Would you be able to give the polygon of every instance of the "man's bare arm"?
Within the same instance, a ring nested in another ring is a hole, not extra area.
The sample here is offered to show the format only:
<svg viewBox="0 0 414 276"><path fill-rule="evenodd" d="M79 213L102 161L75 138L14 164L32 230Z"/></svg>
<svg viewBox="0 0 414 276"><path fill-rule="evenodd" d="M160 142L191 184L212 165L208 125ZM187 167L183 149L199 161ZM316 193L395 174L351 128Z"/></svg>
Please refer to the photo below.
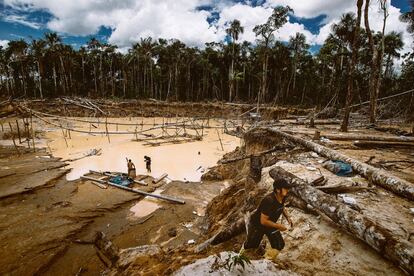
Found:
<svg viewBox="0 0 414 276"><path fill-rule="evenodd" d="M287 229L284 225L277 223L274 222L269 219L269 216L265 215L266 214L261 213L260 219L260 223L264 226L274 228L281 231L286 231Z"/></svg>

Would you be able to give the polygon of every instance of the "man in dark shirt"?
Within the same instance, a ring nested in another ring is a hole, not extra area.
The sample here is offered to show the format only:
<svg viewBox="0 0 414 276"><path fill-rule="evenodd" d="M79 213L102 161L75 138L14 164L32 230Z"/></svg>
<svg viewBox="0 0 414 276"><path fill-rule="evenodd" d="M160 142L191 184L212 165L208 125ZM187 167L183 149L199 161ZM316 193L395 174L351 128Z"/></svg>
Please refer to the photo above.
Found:
<svg viewBox="0 0 414 276"><path fill-rule="evenodd" d="M146 168L148 173L152 172L151 171L151 158L148 156L144 156L144 160L146 164Z"/></svg>
<svg viewBox="0 0 414 276"><path fill-rule="evenodd" d="M271 247L277 251L272 253L273 259L279 250L283 249L285 244L280 231L285 231L288 229L282 224L277 222L282 213L285 216L291 227L293 227L293 224L284 206L284 200L291 186L288 182L283 179L276 179L273 184L273 192L264 197L256 211L252 214L248 228L247 238L243 246L245 249L258 248L262 239L264 234L268 237Z"/></svg>

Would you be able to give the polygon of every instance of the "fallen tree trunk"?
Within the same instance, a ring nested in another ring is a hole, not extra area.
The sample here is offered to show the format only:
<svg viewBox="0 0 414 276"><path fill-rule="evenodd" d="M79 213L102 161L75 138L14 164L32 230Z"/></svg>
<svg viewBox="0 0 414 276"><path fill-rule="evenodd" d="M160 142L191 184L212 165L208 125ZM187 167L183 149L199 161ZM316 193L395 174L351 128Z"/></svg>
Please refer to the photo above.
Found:
<svg viewBox="0 0 414 276"><path fill-rule="evenodd" d="M374 141L395 142L414 142L414 137L398 136L377 136L369 135L349 134L345 135L337 134L321 134L321 136L325 137L332 140L352 140L359 141L363 140Z"/></svg>
<svg viewBox="0 0 414 276"><path fill-rule="evenodd" d="M300 145L317 153L332 160L339 160L348 163L352 166L353 170L357 172L374 184L378 185L396 194L414 201L414 185L407 181L399 178L390 174L386 170L379 169L367 164L354 159L324 146L318 144L286 133L274 128L267 128L267 130L290 141Z"/></svg>
<svg viewBox="0 0 414 276"><path fill-rule="evenodd" d="M327 138L331 140L355 141L371 141L394 142L414 142L414 137L398 136L377 136L371 135L349 134L330 134L324 133L321 131L319 136ZM303 131L297 130L299 131L286 130L285 133L292 134L300 134L313 136L314 132Z"/></svg>
<svg viewBox="0 0 414 276"><path fill-rule="evenodd" d="M354 140L353 145L361 148L414 148L414 143L410 142L391 142L373 141L355 141Z"/></svg>
<svg viewBox="0 0 414 276"><path fill-rule="evenodd" d="M268 154L279 150L283 150L289 148L289 146L288 145L284 146L284 145L282 146L276 146L269 150L264 151L254 154L247 155L236 158L231 159L221 160L217 163L222 164L227 164L239 161L250 158L254 156L260 156Z"/></svg>
<svg viewBox="0 0 414 276"><path fill-rule="evenodd" d="M414 272L414 248L413 244L405 240L398 238L385 228L369 218L341 203L333 197L322 192L309 185L304 181L279 167L276 167L270 171L271 178L281 177L293 185L292 192L317 210L323 213L342 228L363 241L383 256L406 271L412 276Z"/></svg>
<svg viewBox="0 0 414 276"><path fill-rule="evenodd" d="M335 186L314 186L314 188L318 188L317 189L329 194L333 194L348 193L358 192L362 190L368 190L373 188L360 186L339 185L333 185Z"/></svg>

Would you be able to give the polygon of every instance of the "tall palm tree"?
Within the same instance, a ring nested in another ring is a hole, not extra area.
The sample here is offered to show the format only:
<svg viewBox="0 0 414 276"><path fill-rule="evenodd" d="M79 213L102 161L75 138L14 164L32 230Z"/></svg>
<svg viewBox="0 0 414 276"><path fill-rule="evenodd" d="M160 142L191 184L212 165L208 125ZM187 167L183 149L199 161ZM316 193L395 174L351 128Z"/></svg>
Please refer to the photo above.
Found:
<svg viewBox="0 0 414 276"><path fill-rule="evenodd" d="M400 20L404 22L408 23L407 31L410 33L414 35L414 0L410 0L409 2L410 4L411 10L405 13L400 16Z"/></svg>
<svg viewBox="0 0 414 276"><path fill-rule="evenodd" d="M287 99L289 92L290 84L293 80L292 90L294 94L295 93L296 83L297 65L300 58L304 53L306 51L310 48L308 44L306 44L306 37L301 33L296 33L294 37L290 37L288 45L289 48L292 52L292 71L288 86L287 85L286 96Z"/></svg>
<svg viewBox="0 0 414 276"><path fill-rule="evenodd" d="M44 60L46 52L46 41L41 39L37 40L32 40L30 48L33 56L35 58L37 66L38 84L40 97L43 99L43 87L42 82L44 71Z"/></svg>
<svg viewBox="0 0 414 276"><path fill-rule="evenodd" d="M88 54L89 59L88 60L90 64L91 64L93 68L93 72L94 86L95 95L98 95L98 73L97 64L99 60L98 60L101 55L101 43L94 37L89 40L87 44Z"/></svg>
<svg viewBox="0 0 414 276"><path fill-rule="evenodd" d="M345 115L343 121L341 125L341 131L347 132L348 128L350 110L350 106L352 101L353 93L353 85L355 74L355 67L357 62L359 46L358 41L359 43L359 32L361 21L361 17L363 2L363 0L357 0L357 14L356 25L354 29L353 35L352 50L351 64L348 70L349 74L348 73L347 92L345 108Z"/></svg>
<svg viewBox="0 0 414 276"><path fill-rule="evenodd" d="M54 91L56 95L57 89L57 76L56 63L57 63L56 59L59 59L59 53L58 48L62 41L60 37L56 33L52 32L53 33L47 33L45 34L45 38L47 45L47 50L51 58L52 62L52 66L54 85Z"/></svg>
<svg viewBox="0 0 414 276"><path fill-rule="evenodd" d="M390 77L391 71L392 71L393 61L394 58L400 58L399 50L403 49L404 44L402 40L402 34L393 31L386 35L385 34L384 43L384 55L386 56L385 61L385 66L384 77Z"/></svg>
<svg viewBox="0 0 414 276"><path fill-rule="evenodd" d="M231 102L233 98L234 88L235 84L235 80L234 63L236 58L235 55L235 50L236 42L239 38L239 34L244 32L244 27L242 27L239 20L236 19L231 22L230 27L226 29L226 31L227 35L231 37L232 43L232 54L231 65L229 71L229 101Z"/></svg>
<svg viewBox="0 0 414 276"><path fill-rule="evenodd" d="M22 39L15 41L11 41L8 43L8 47L6 51L6 56L10 57L10 61L13 69L14 84L19 83L18 79L21 80L21 87L23 91L24 96L28 95L27 94L27 80L26 73L28 69L26 64L28 56L27 57L28 44Z"/></svg>

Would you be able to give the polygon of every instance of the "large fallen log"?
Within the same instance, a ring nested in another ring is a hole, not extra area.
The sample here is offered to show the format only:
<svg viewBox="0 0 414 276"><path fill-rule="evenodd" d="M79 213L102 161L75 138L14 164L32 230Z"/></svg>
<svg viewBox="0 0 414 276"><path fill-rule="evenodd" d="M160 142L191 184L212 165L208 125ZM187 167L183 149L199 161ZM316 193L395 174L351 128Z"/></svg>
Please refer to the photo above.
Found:
<svg viewBox="0 0 414 276"><path fill-rule="evenodd" d="M381 136L353 134L348 134L344 135L340 134L327 134L321 133L321 136L325 137L332 140L345 140L360 141L364 140L373 141L395 142L414 142L414 137L398 136Z"/></svg>
<svg viewBox="0 0 414 276"><path fill-rule="evenodd" d="M383 256L412 275L414 274L414 247L412 243L393 235L390 231L378 223L345 205L336 200L333 196L328 195L320 191L309 185L304 181L279 167L276 167L270 171L271 178L277 178L281 177L294 185L292 192L310 205L330 218L334 222L349 233L363 241Z"/></svg>
<svg viewBox="0 0 414 276"><path fill-rule="evenodd" d="M368 141L355 141L354 140L353 145L361 148L414 148L414 143L412 142L394 142L374 141L370 141L366 140Z"/></svg>
<svg viewBox="0 0 414 276"><path fill-rule="evenodd" d="M231 159L221 160L217 163L222 164L227 164L239 161L250 158L254 156L260 156L268 154L279 150L283 150L289 148L289 145L284 145L280 146L276 146L269 150L264 151L254 154L247 155L243 155L243 156Z"/></svg>
<svg viewBox="0 0 414 276"><path fill-rule="evenodd" d="M355 141L371 141L394 142L414 142L414 137L400 136L389 136L391 135L385 136L372 135L350 134L329 134L325 132L321 131L319 136L332 140ZM286 130L285 133L292 134L300 134L312 136L314 135L314 132L297 130Z"/></svg>
<svg viewBox="0 0 414 276"><path fill-rule="evenodd" d="M392 175L385 170L379 169L367 164L354 159L348 156L326 147L318 144L286 133L274 128L265 128L270 132L280 136L290 141L300 145L317 153L332 160L339 160L348 163L352 166L353 170L357 172L374 184L378 185L396 194L414 201L414 185L407 181Z"/></svg>
<svg viewBox="0 0 414 276"><path fill-rule="evenodd" d="M331 194L350 193L358 192L364 190L369 190L373 188L360 186L340 185L333 185L331 186L313 186L316 188L326 193Z"/></svg>

